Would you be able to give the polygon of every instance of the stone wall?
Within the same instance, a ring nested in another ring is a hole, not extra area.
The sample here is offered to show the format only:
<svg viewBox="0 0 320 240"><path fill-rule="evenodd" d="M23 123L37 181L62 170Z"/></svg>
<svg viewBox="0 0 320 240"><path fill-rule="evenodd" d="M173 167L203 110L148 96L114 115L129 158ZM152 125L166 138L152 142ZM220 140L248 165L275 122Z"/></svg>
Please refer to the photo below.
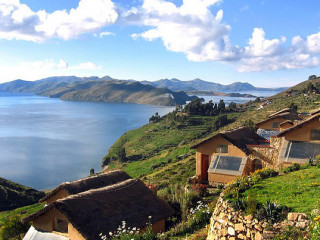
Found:
<svg viewBox="0 0 320 240"><path fill-rule="evenodd" d="M279 232L287 226L294 226L301 229L306 230L308 225L308 221L305 214L297 213L288 213L288 220L278 223L273 225L272 231L266 229L269 223L265 222L260 222L251 215L244 216L243 212L234 210L227 201L223 201L221 196L217 202L216 207L210 221L210 227L209 227L207 240L228 240L226 239L235 240L241 239L248 240L254 240L271 239Z"/></svg>
<svg viewBox="0 0 320 240"><path fill-rule="evenodd" d="M278 169L279 165L279 151L280 151L283 140L282 138L272 137L270 139L270 147L262 146L250 146L251 153L249 156L250 159L259 159L263 161L264 165L264 167L271 167L277 169Z"/></svg>

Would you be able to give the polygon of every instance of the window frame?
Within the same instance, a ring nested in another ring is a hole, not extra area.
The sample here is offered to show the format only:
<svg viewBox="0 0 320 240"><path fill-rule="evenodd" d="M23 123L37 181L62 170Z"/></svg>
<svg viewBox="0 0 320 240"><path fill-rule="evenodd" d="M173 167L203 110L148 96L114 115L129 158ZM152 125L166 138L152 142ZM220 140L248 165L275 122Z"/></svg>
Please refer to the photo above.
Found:
<svg viewBox="0 0 320 240"><path fill-rule="evenodd" d="M228 144L220 144L216 146L216 153L220 153L224 154L229 153L229 149ZM227 150L225 151L221 151L222 149Z"/></svg>

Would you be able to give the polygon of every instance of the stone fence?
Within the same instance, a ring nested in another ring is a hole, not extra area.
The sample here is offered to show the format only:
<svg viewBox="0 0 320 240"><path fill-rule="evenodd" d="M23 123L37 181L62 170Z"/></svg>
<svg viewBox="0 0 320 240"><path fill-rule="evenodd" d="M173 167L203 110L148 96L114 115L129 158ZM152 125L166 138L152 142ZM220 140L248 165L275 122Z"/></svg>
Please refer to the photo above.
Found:
<svg viewBox="0 0 320 240"><path fill-rule="evenodd" d="M207 240L228 240L226 239L235 240L241 239L248 240L253 240L272 239L279 231L287 226L294 226L301 229L306 231L309 223L305 214L299 213L288 213L288 220L278 223L274 224L272 227L272 231L270 231L267 222L260 222L251 215L244 216L243 212L234 210L227 201L223 201L221 196L218 201L210 222L210 227L209 227Z"/></svg>

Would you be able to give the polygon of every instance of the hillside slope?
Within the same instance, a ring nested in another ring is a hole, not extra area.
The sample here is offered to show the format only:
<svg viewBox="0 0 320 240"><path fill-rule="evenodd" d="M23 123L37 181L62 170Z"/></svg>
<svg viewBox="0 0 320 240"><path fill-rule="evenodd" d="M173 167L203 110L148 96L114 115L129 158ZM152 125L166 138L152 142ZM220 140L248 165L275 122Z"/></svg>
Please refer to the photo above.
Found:
<svg viewBox="0 0 320 240"><path fill-rule="evenodd" d="M24 206L30 205L38 202L41 198L45 196L45 193L36 190L13 182L5 179L4 178L0 178L0 211L10 210L13 209Z"/></svg>
<svg viewBox="0 0 320 240"><path fill-rule="evenodd" d="M211 91L230 92L234 92L257 91L266 91L275 90L282 91L287 88L258 88L248 83L236 82L228 85L224 85L217 83L205 81L197 78L193 80L186 81L182 81L178 79L172 78L174 79L163 79L156 81L144 81L141 83L152 85L158 87L162 87L167 88L174 91Z"/></svg>
<svg viewBox="0 0 320 240"><path fill-rule="evenodd" d="M228 124L219 127L218 129L214 128L214 124L221 115L215 116L184 116L178 113L171 120L165 115L160 122L150 123L140 128L127 132L119 138L109 150L103 160L102 165L111 168L115 167L124 169L130 174L135 177L144 176L144 179L152 183L158 184L163 182L170 183L176 183L178 180L183 182L187 179L187 175L192 176L195 171L195 158L194 153L189 147L202 141L206 138L222 131L239 127L248 124L251 119L253 124L265 119L271 114L281 109L289 107L292 103L298 106L298 112L307 112L320 107L320 94L307 94L301 93L291 96L285 96L289 89L281 93L266 99L260 101L251 101L242 105L237 105L237 111L232 113L227 113L227 118L231 120ZM124 154L126 158L124 162L112 161L120 154ZM309 81L305 81L297 85L302 90L308 85ZM270 101L271 103L267 105L262 109L258 109L262 101ZM177 169L177 164L183 162ZM313 82L320 81L320 77ZM185 119L179 122L179 118Z"/></svg>
<svg viewBox="0 0 320 240"><path fill-rule="evenodd" d="M175 92L165 88L159 88L149 85L145 85L135 81L130 81L116 80L107 76L102 78L92 77L88 78L68 77L53 77L32 82L21 80L17 80L7 83L0 84L0 92L16 92L29 93L56 98L60 98L64 100L79 101L99 101L111 103L132 103L158 105L171 106L185 104L187 100L188 102L197 97L191 97L183 92Z"/></svg>

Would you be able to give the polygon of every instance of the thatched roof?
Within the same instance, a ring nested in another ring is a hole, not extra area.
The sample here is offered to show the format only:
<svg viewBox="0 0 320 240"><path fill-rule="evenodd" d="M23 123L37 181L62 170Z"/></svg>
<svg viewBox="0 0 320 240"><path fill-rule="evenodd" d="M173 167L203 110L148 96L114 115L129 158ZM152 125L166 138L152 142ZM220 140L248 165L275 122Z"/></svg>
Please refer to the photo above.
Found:
<svg viewBox="0 0 320 240"><path fill-rule="evenodd" d="M281 110L276 112L277 113L274 113L270 115L269 114L269 118L270 118L283 113L290 113L291 112L290 108L285 108Z"/></svg>
<svg viewBox="0 0 320 240"><path fill-rule="evenodd" d="M314 120L319 118L320 116L320 114L316 114L318 115L314 115L302 121L296 125L292 127L286 129L280 132L277 136L277 137L281 137L288 133L289 132L290 132L296 129L303 127L304 125L309 123Z"/></svg>
<svg viewBox="0 0 320 240"><path fill-rule="evenodd" d="M173 215L174 211L169 205L158 197L141 181L137 179L130 179L123 182L106 187L88 191L74 195L68 197L54 202L42 210L34 214L27 217L24 221L30 221L45 213L52 208L58 209L81 234L86 240L94 240L99 239L99 233L106 235L110 232L114 231L125 221L127 227L131 227L143 228L149 220L148 216L152 216L150 222L154 223Z"/></svg>
<svg viewBox="0 0 320 240"><path fill-rule="evenodd" d="M281 113L271 116L268 118L262 121L257 123L256 126L260 126L259 125L269 121L275 119L279 118L282 119L293 121L297 120L300 121L303 119L301 118L297 115L298 114L287 112L283 112L285 113Z"/></svg>
<svg viewBox="0 0 320 240"><path fill-rule="evenodd" d="M219 133L195 145L191 148L196 148L201 145L211 140L220 136L224 138L231 143L240 149L246 154L250 154L250 149L246 146L249 145L258 145L262 142L266 141L266 139L260 136L248 127L244 127L236 129L235 129L228 131Z"/></svg>
<svg viewBox="0 0 320 240"><path fill-rule="evenodd" d="M293 125L294 123L292 121L288 120L285 121L279 124L279 127L283 126L283 125L288 123L289 124Z"/></svg>
<svg viewBox="0 0 320 240"><path fill-rule="evenodd" d="M317 109L316 109L311 112L310 111L310 115L315 115L319 113L320 113L320 108L319 108Z"/></svg>
<svg viewBox="0 0 320 240"><path fill-rule="evenodd" d="M45 201L50 197L57 193L59 191L63 189L67 191L70 195L75 194L76 194L87 191L91 189L95 189L108 186L131 178L126 172L119 170L114 170L116 171L112 171L105 173L89 177L81 179L71 182L65 182L61 184L56 188L46 195L44 198L40 199L40 203Z"/></svg>

